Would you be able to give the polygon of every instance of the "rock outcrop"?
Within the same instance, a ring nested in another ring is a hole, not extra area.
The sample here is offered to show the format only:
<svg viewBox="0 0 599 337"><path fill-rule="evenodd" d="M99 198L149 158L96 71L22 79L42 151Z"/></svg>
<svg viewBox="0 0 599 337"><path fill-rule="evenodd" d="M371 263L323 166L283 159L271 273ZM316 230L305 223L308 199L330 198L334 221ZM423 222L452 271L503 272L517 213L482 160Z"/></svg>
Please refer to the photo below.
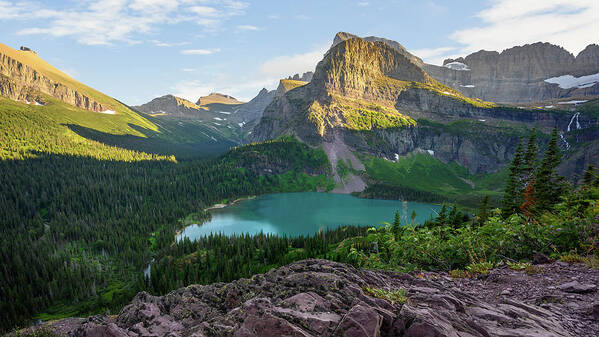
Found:
<svg viewBox="0 0 599 337"><path fill-rule="evenodd" d="M314 73L311 71L309 71L304 73L300 76L299 74L296 74L287 78L289 80L301 81L306 82L310 82L312 79Z"/></svg>
<svg viewBox="0 0 599 337"><path fill-rule="evenodd" d="M262 114L267 106L272 102L276 94L276 90L268 90L263 88L253 99L239 107L236 113L240 118L242 123L246 123L245 127L248 128L248 123L256 123L261 118Z"/></svg>
<svg viewBox="0 0 599 337"><path fill-rule="evenodd" d="M41 93L51 96L59 100L77 107L97 112L115 109L118 104L106 96L76 81L44 61L34 52L27 48L23 47L18 51L4 45L0 43L0 95L19 101L42 104L44 100Z"/></svg>
<svg viewBox="0 0 599 337"><path fill-rule="evenodd" d="M599 322L597 318L599 295L594 287L568 284L578 280L587 284L598 284L599 272L582 265L568 265L560 262L535 267L535 274L507 269L495 269L485 278L465 279L453 279L445 273L419 273L407 274L385 271L359 270L347 265L324 260L303 260L248 279L205 286L192 285L161 297L140 293L116 317L96 316L84 319L68 319L48 324L50 328L63 336L74 337L110 336L117 337L152 336L334 336L402 336L406 337L443 336L497 337L502 336L537 336L550 337L599 336ZM404 293L406 299L388 295Z"/></svg>
<svg viewBox="0 0 599 337"><path fill-rule="evenodd" d="M590 45L576 57L561 47L547 43L536 43L507 49L500 53L493 51L486 51L482 50L462 58L445 60L443 66L438 66L427 64L423 67L433 78L462 92L467 96L495 102L515 103L536 102L572 97L593 97L599 94L599 81L573 86L561 86L557 83L551 83L554 78L568 75L576 77L599 74L599 45ZM459 68L454 66L462 63L465 67Z"/></svg>

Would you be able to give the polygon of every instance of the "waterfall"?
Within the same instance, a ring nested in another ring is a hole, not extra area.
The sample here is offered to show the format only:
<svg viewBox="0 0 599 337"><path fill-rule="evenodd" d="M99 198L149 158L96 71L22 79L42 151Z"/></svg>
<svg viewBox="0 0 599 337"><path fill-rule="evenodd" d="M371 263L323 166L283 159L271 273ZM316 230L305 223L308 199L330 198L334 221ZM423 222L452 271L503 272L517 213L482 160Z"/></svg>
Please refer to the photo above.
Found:
<svg viewBox="0 0 599 337"><path fill-rule="evenodd" d="M566 149L569 149L570 147L570 145L565 138L563 134L564 133L560 133L560 137L563 142L565 143Z"/></svg>
<svg viewBox="0 0 599 337"><path fill-rule="evenodd" d="M577 130L582 128L579 122L579 117L580 113L578 112L576 112L572 117L569 123L567 128L567 132L570 132L571 130L571 126L574 120L576 120L576 125L575 125Z"/></svg>

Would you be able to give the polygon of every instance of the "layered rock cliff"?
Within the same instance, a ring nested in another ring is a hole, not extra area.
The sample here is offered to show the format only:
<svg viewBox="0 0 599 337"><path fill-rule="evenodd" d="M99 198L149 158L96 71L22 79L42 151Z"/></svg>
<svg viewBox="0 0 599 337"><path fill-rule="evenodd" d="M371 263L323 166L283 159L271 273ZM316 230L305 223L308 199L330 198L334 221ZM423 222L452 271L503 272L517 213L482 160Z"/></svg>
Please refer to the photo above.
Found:
<svg viewBox="0 0 599 337"><path fill-rule="evenodd" d="M30 50L15 50L0 43L0 95L16 100L24 102L43 104L43 99L41 93L46 94L71 105L88 110L99 112L115 109L119 104L115 101L100 93L76 81L45 62L34 52Z"/></svg>
<svg viewBox="0 0 599 337"><path fill-rule="evenodd" d="M591 97L599 95L599 76L593 81L584 81L577 85L560 85L558 77L567 76L578 78L585 76L599 74L599 45L590 45L576 56L561 47L547 43L536 43L510 48L500 53L493 51L480 51L469 55L463 58L445 60L444 65L440 66L425 64L424 68L433 78L462 92L469 97L476 97L487 101L514 103L535 102L572 97ZM465 65L460 68L455 65Z"/></svg>
<svg viewBox="0 0 599 337"><path fill-rule="evenodd" d="M61 336L72 337L111 336L116 337L153 336L304 336L359 336L372 337L395 336L413 337L432 336L469 336L473 337L510 336L537 336L550 337L599 336L599 297L596 284L599 280L599 272L582 265L569 265L561 262L534 267L539 272L529 274L504 268L494 270L484 279L452 279L447 273L419 273L407 274L387 271L359 270L348 265L322 260L305 260L247 279L205 286L191 285L161 297L140 293L116 316L95 316L87 318L73 318L51 323L47 326Z"/></svg>

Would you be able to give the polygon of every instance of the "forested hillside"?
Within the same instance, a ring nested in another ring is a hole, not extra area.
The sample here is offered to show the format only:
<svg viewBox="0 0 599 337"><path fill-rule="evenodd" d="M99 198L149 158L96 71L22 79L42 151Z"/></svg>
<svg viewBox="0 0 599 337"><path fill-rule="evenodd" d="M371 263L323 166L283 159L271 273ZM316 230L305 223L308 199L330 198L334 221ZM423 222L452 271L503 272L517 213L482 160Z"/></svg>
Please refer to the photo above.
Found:
<svg viewBox="0 0 599 337"><path fill-rule="evenodd" d="M237 148L225 157L209 160L191 160L179 162L172 160L154 160L150 157L134 157L134 161L111 157L107 160L84 155L58 154L38 152L22 159L0 161L0 255L2 262L0 277L0 305L2 330L27 324L33 316L46 319L116 310L129 301L136 292L144 288L143 270L153 257L171 244L184 219L190 215L199 222L209 216L203 209L223 200L245 196L283 191L324 190L333 188L325 173L331 170L322 150L315 150L290 138L280 140ZM264 160L279 163L281 168L277 173L259 175L248 167L254 167ZM307 174L301 169L304 162L310 163L314 174ZM136 152L123 152L135 156Z"/></svg>

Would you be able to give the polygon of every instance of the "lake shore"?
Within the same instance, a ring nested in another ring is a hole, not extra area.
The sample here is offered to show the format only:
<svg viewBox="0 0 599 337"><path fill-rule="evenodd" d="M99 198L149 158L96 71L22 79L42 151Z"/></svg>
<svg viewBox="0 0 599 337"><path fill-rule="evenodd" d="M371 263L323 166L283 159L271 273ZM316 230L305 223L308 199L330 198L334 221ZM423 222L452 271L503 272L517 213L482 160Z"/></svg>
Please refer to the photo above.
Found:
<svg viewBox="0 0 599 337"><path fill-rule="evenodd" d="M249 196L236 199L234 201L227 203L223 203L215 204L203 210L208 211L214 209L219 209L236 204L237 203L244 200L250 200L256 198L255 194L251 196Z"/></svg>
<svg viewBox="0 0 599 337"><path fill-rule="evenodd" d="M221 209L225 207L233 205L241 201L254 199L258 196L254 195L250 195L252 196L249 196L238 198L228 203L218 203L204 209L204 211L208 211L214 209ZM201 223L187 223L180 229L176 231L175 236L175 242L185 230L187 228L190 226L196 225L200 225L204 222L207 220L205 220Z"/></svg>

